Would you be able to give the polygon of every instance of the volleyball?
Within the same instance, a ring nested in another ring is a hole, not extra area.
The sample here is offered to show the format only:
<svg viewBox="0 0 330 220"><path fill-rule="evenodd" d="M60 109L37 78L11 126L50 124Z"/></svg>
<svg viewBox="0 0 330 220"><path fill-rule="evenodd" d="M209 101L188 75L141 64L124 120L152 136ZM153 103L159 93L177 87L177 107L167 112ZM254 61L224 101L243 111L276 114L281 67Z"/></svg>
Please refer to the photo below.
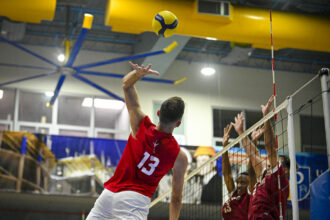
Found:
<svg viewBox="0 0 330 220"><path fill-rule="evenodd" d="M178 26L178 20L176 16L172 12L168 11L161 11L155 16L152 22L152 27L156 34L160 36L167 37L169 37L175 34L177 26Z"/></svg>

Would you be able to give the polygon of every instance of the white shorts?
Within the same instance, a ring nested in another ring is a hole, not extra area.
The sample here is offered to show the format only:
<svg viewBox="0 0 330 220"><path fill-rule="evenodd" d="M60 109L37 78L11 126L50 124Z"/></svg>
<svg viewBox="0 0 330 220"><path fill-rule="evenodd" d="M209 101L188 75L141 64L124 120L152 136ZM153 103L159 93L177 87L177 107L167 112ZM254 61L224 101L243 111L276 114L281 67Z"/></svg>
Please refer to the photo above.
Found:
<svg viewBox="0 0 330 220"><path fill-rule="evenodd" d="M103 191L96 201L93 207L86 220L147 220L147 216L149 211L150 198L139 193L132 191L126 191L115 193L105 189Z"/></svg>

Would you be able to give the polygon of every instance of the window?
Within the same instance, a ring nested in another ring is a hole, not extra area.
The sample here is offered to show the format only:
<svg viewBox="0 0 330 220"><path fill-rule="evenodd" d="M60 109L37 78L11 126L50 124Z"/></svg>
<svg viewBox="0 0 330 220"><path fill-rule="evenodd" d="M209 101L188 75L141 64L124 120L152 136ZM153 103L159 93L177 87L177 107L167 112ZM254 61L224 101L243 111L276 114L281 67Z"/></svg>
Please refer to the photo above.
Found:
<svg viewBox="0 0 330 220"><path fill-rule="evenodd" d="M47 127L42 127L30 125L28 125L29 123L24 124L19 126L19 130L22 131L32 133L49 134L49 130L51 130Z"/></svg>
<svg viewBox="0 0 330 220"><path fill-rule="evenodd" d="M84 99L83 97L61 96L58 99L58 124L76 125L81 126L90 126L90 119L91 107L83 107L82 104Z"/></svg>
<svg viewBox="0 0 330 220"><path fill-rule="evenodd" d="M75 136L86 137L88 136L88 132L86 131L81 130L67 129L59 129L59 135L70 136Z"/></svg>
<svg viewBox="0 0 330 220"><path fill-rule="evenodd" d="M95 127L103 128L107 128L114 129L116 126L117 119L118 119L122 110L105 109L101 108L95 107Z"/></svg>
<svg viewBox="0 0 330 220"><path fill-rule="evenodd" d="M217 109L213 109L213 137L218 137L222 138L223 136L223 131L226 126L232 122L234 122L234 120L235 116L241 112L241 110L233 110ZM237 135L233 128L229 136L232 138L237 137Z"/></svg>
<svg viewBox="0 0 330 220"><path fill-rule="evenodd" d="M327 153L326 144L325 129L324 124L324 119L325 118L316 116L310 117L312 116L301 115L300 118L301 140L302 148L303 152L317 153L321 154L325 154Z"/></svg>
<svg viewBox="0 0 330 220"><path fill-rule="evenodd" d="M15 91L13 90L9 90L5 89L5 90L0 91L2 95L0 97L0 119L5 120L13 120L14 113L15 99Z"/></svg>
<svg viewBox="0 0 330 220"><path fill-rule="evenodd" d="M25 132L34 133L38 132L37 131L36 127L32 126L20 126L19 130Z"/></svg>
<svg viewBox="0 0 330 220"><path fill-rule="evenodd" d="M198 3L198 12L201 13L211 14L220 16L224 16L228 17L230 14L229 2L217 0L199 0Z"/></svg>
<svg viewBox="0 0 330 220"><path fill-rule="evenodd" d="M263 115L260 108L260 111L246 111L246 128L250 128L252 126L261 119L263 118Z"/></svg>
<svg viewBox="0 0 330 220"><path fill-rule="evenodd" d="M9 125L7 124L0 124L0 131L8 131L9 129Z"/></svg>
<svg viewBox="0 0 330 220"><path fill-rule="evenodd" d="M108 132L107 132L97 132L97 138L101 138L112 139L116 136L112 133Z"/></svg>
<svg viewBox="0 0 330 220"><path fill-rule="evenodd" d="M49 99L45 94L41 93L36 93L20 91L19 106L19 119L20 121L41 122L51 123L52 119L52 108L47 107L46 105L49 100L47 99Z"/></svg>

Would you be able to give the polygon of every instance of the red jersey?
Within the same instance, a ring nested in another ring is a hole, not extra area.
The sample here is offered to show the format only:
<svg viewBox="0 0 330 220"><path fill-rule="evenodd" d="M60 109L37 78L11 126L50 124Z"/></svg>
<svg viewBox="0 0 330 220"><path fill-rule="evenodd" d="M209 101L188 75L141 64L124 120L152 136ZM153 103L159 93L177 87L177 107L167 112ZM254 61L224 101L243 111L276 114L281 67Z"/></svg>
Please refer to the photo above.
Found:
<svg viewBox="0 0 330 220"><path fill-rule="evenodd" d="M242 195L238 196L237 194L237 190L235 190L233 194L224 204L222 208L222 213L223 219L228 220L247 220L248 218L248 214L250 198L250 194L248 192L244 192Z"/></svg>
<svg viewBox="0 0 330 220"><path fill-rule="evenodd" d="M249 220L262 219L279 219L280 216L279 203L278 175L280 175L281 196L282 210L282 215L285 216L285 214L287 203L287 199L289 195L289 181L285 175L283 166L280 163L279 168L276 166L271 174L267 174L266 169L262 175L262 180L256 184L256 185L251 196L248 218Z"/></svg>
<svg viewBox="0 0 330 220"><path fill-rule="evenodd" d="M156 189L160 180L173 166L180 149L180 148L174 137L170 134L157 130L155 125L150 120L147 115L141 122L135 139L132 135L130 135L124 151L113 177L108 180L104 185L104 187L113 192L130 191L134 191L149 197L151 197Z"/></svg>

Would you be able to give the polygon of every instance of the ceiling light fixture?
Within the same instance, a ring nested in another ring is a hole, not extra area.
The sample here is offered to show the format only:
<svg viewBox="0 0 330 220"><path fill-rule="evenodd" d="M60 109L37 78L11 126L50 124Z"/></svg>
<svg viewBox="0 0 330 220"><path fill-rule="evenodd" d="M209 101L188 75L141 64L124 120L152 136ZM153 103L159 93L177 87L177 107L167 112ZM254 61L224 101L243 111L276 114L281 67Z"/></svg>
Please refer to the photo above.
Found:
<svg viewBox="0 0 330 220"><path fill-rule="evenodd" d="M3 90L0 90L0 99L4 98L3 97Z"/></svg>
<svg viewBox="0 0 330 220"><path fill-rule="evenodd" d="M211 37L206 37L207 40L210 40L215 41L219 39L212 37Z"/></svg>
<svg viewBox="0 0 330 220"><path fill-rule="evenodd" d="M214 74L215 73L215 69L211 67L205 67L201 69L201 73L206 76L209 76Z"/></svg>
<svg viewBox="0 0 330 220"><path fill-rule="evenodd" d="M55 94L52 92L47 91L46 93L45 91L45 95L48 97L51 97Z"/></svg>
<svg viewBox="0 0 330 220"><path fill-rule="evenodd" d="M124 106L124 102L118 100L102 99L97 98L95 99L94 100L94 104L95 108L111 109L114 110L121 110ZM84 107L92 107L93 101L93 99L91 98L84 98L82 105Z"/></svg>
<svg viewBox="0 0 330 220"><path fill-rule="evenodd" d="M57 58L59 60L57 61L64 62L65 58L65 55L63 54L59 54Z"/></svg>

